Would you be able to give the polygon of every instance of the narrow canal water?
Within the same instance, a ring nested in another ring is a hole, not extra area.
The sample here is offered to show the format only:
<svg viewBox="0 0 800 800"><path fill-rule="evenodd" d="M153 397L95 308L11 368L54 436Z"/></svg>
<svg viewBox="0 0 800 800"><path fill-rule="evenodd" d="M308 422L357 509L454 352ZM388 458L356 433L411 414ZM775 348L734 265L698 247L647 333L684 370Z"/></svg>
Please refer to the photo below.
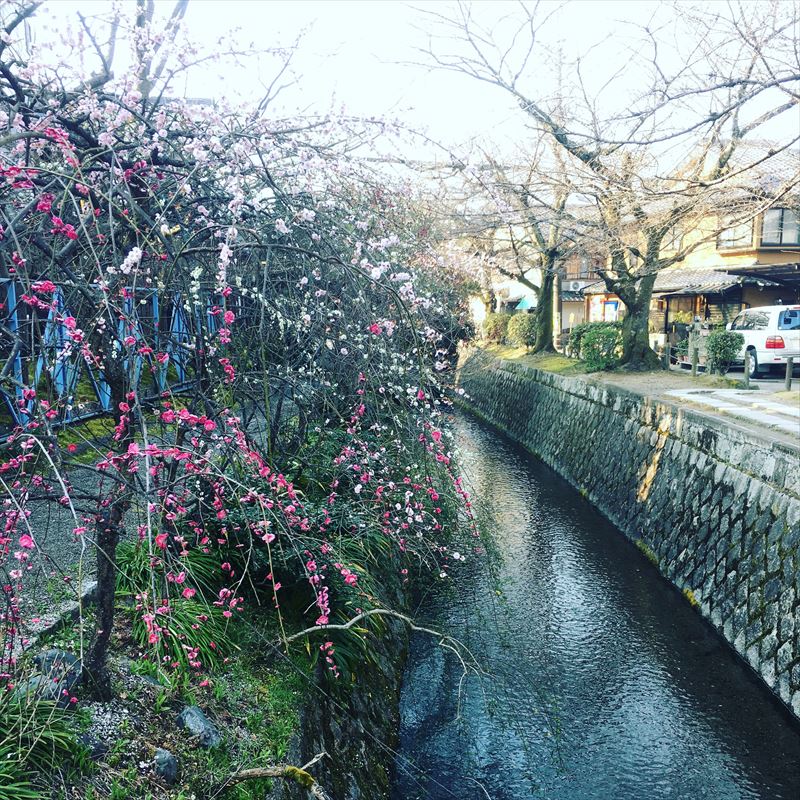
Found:
<svg viewBox="0 0 800 800"><path fill-rule="evenodd" d="M455 586L426 598L419 614L462 639L482 663L487 674L465 678L457 661L427 636L414 637L401 700L401 740L393 800L527 800L532 797L556 800L800 799L800 732L731 652L631 543L560 477L509 440L467 415L458 415L454 424L458 452L474 497L500 552L493 576L478 557L465 561Z"/></svg>

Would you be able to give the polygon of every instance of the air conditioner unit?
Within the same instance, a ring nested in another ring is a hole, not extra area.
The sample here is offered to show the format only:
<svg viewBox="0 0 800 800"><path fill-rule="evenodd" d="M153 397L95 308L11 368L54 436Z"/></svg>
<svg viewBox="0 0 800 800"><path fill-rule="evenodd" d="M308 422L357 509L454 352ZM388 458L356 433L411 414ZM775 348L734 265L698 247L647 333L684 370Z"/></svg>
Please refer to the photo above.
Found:
<svg viewBox="0 0 800 800"><path fill-rule="evenodd" d="M582 285L580 281L571 281L569 284L569 290L572 291L580 291L582 287Z"/></svg>

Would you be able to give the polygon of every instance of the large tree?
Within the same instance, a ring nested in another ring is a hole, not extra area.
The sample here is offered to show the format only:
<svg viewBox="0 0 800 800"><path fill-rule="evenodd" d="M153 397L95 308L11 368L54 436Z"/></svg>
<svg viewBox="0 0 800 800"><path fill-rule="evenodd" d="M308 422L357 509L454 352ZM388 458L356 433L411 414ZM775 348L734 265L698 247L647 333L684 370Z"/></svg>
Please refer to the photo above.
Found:
<svg viewBox="0 0 800 800"><path fill-rule="evenodd" d="M554 309L558 306L559 276L565 261L575 250L577 239L576 219L567 205L572 193L572 187L560 159L548 162L546 146L511 160L501 161L491 153L484 151L480 162L466 170L465 185L470 202L461 204L461 222L473 236L480 236L487 251L491 253L494 271L503 277L517 282L531 290L538 299L534 312L536 323L536 335L533 352L554 351Z"/></svg>
<svg viewBox="0 0 800 800"><path fill-rule="evenodd" d="M797 23L797 6L779 3L747 4L698 10L670 7L666 23L659 15L624 39L620 36L566 65L544 43L556 12L539 4L520 4L517 13L491 26L481 25L469 4L459 3L453 16L431 11L438 30L427 51L432 64L496 86L514 99L527 119L535 144L543 135L564 161L579 202L590 202L596 211L587 231L608 259L601 275L608 289L619 296L627 309L623 329L623 362L631 368L656 368L660 362L648 343L648 318L653 287L659 270L683 260L699 240L687 238L687 247L667 247L677 226L699 228L701 221L721 208L735 208L732 217L751 218L797 181L797 174L783 175L770 187L748 184L748 175L797 142L796 125L778 143L754 156L741 146L780 119L791 120L796 111L800 73L793 33ZM554 62L558 68L557 81L549 83L544 79ZM617 56L624 49L624 64Z"/></svg>

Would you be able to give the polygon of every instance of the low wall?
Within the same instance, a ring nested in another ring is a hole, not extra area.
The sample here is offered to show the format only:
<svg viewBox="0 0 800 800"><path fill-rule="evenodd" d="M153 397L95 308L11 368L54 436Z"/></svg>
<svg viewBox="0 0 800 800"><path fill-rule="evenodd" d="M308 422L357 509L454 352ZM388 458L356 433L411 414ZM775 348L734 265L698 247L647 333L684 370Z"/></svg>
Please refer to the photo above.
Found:
<svg viewBox="0 0 800 800"><path fill-rule="evenodd" d="M686 595L798 717L800 713L800 448L774 442L686 409L582 378L564 377L500 360L478 350L463 352L458 374L464 405L508 433L572 483L655 562L662 574Z"/></svg>

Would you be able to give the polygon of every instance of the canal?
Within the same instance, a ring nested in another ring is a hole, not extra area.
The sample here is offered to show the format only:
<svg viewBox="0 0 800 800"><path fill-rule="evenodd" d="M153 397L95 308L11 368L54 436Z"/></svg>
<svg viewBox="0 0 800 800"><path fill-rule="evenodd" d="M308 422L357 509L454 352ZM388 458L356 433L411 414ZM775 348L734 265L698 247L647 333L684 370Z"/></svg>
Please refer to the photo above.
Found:
<svg viewBox="0 0 800 800"><path fill-rule="evenodd" d="M478 658L486 674L464 677L459 662L428 637L417 635L413 640L401 698L401 739L393 800L530 800L597 800L800 799L800 733L769 693L680 595L663 581L648 560L565 481L510 440L469 416L460 414L454 421L456 447L485 531L495 540L499 555L492 569L476 554L460 564L454 583L424 598L417 615L460 638Z"/></svg>

